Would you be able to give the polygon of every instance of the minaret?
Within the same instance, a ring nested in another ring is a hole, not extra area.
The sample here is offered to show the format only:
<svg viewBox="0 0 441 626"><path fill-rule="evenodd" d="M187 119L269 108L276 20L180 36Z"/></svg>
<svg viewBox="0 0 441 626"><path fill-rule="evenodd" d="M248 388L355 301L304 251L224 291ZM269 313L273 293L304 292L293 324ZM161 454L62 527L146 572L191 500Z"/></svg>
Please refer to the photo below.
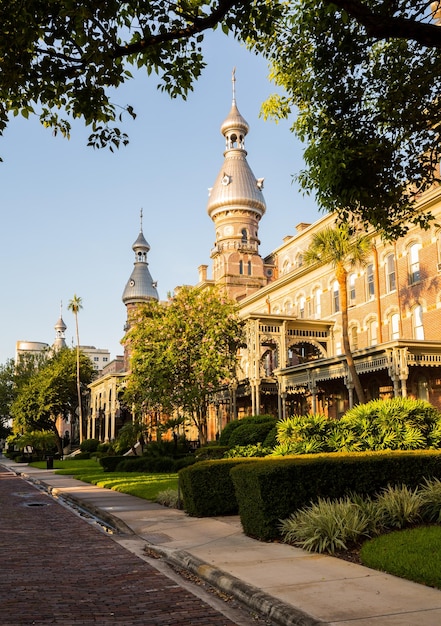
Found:
<svg viewBox="0 0 441 626"><path fill-rule="evenodd" d="M147 257L150 247L143 235L142 219L143 213L141 208L140 215L140 231L138 236L132 247L135 254L134 268L126 285L122 297L122 301L126 305L127 313L127 321L124 330L127 331L130 326L130 313L138 304L145 303L153 300L158 301L157 283L153 281L148 266ZM125 369L128 370L128 356L126 346L125 349Z"/></svg>
<svg viewBox="0 0 441 626"><path fill-rule="evenodd" d="M54 327L56 332L55 340L53 344L53 349L55 353L62 348L66 347L65 335L65 331L67 328L62 318L62 303L60 303L60 318L56 323Z"/></svg>
<svg viewBox="0 0 441 626"><path fill-rule="evenodd" d="M215 226L216 240L211 255L213 262L212 276L215 284L224 285L231 297L239 300L254 292L267 284L263 261L259 253L258 224L267 209L262 191L264 179L256 179L246 159L245 140L249 127L237 108L235 88L235 70L232 72L233 99L231 109L221 128L221 133L225 136L226 146L223 165L211 190L207 206L207 211Z"/></svg>

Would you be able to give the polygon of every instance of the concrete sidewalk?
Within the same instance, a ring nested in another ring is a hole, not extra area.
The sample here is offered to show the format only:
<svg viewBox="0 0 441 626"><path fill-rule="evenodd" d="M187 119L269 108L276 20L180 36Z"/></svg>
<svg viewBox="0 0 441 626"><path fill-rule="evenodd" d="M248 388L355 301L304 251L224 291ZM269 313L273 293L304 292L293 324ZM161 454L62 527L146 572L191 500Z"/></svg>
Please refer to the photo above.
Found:
<svg viewBox="0 0 441 626"><path fill-rule="evenodd" d="M136 497L93 486L65 476L56 475L52 470L40 470L0 457L0 464L41 486L55 496L69 501L98 517L117 530L120 543L126 538L136 535L165 560L190 571L222 591L235 597L268 618L271 624L285 626L327 624L331 626L438 626L441 622L441 591L430 588L332 557L307 552L285 544L260 542L243 535L239 517L193 518L180 511L163 507Z"/></svg>

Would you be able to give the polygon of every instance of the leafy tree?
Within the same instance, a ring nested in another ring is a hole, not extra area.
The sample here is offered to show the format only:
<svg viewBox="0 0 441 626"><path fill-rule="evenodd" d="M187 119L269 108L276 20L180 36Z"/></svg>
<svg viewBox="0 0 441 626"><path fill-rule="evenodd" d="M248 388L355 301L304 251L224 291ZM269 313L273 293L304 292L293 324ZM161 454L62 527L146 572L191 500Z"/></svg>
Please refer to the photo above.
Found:
<svg viewBox="0 0 441 626"><path fill-rule="evenodd" d="M28 446L32 447L33 450L40 460L44 458L48 453L53 452L57 444L57 439L53 431L29 431L14 440L14 444L20 448L24 448Z"/></svg>
<svg viewBox="0 0 441 626"><path fill-rule="evenodd" d="M307 145L305 153L306 168L298 178L303 189L316 194L319 205L326 210L337 210L344 219L357 216L394 238L406 230L408 220L427 227L432 217L414 210L418 194L438 180L438 162L441 29L436 24L441 12L438 3L422 3L417 0L378 0L299 0L284 3L279 0L178 0L172 4L156 0L146 3L131 3L60 0L28 0L25 5L17 0L0 4L2 35L0 42L0 134L7 125L9 115L36 116L55 132L69 137L72 119L81 118L91 129L88 145L113 149L127 143L128 137L117 127L124 114L136 117L132 105L121 107L112 101L113 91L131 78L132 67L157 74L160 88L173 96L185 97L205 66L202 45L205 31L219 27L270 59L273 80L286 89L286 95L272 98L265 109L266 114L285 118L292 110L299 114L293 129Z"/></svg>
<svg viewBox="0 0 441 626"><path fill-rule="evenodd" d="M0 22L3 28L0 49L0 132L6 127L9 112L26 117L36 114L44 125L66 136L70 135L71 119L82 118L92 131L88 143L96 148L107 144L112 149L128 142L127 136L114 126L118 121L118 107L112 102L111 92L132 77L128 67L144 68L149 76L153 71L160 77L160 87L174 97L178 95L185 97L204 67L201 45L204 31L220 24L224 32L242 30L241 36L245 39L248 33L254 32L256 24L264 27L277 7L238 0L180 0L171 3L155 0L147 3L86 0L80 3L73 0L29 0L25 3L14 0L0 5ZM122 111L135 118L133 108L129 105Z"/></svg>
<svg viewBox="0 0 441 626"><path fill-rule="evenodd" d="M338 282L342 329L342 336L344 352L351 377L359 402L365 403L365 395L357 373L350 345L348 322L348 292L347 285L349 269L366 263L370 248L369 240L365 235L352 234L350 226L346 223L342 223L314 233L309 247L304 256L304 263L309 264L315 263L326 264L331 264L335 271L335 275Z"/></svg>
<svg viewBox="0 0 441 626"><path fill-rule="evenodd" d="M124 451L130 449L135 457L137 456L136 445L139 443L141 447L141 454L145 444L145 437L148 435L146 425L140 420L135 420L135 421L126 423L119 431L116 443L116 447L118 451Z"/></svg>
<svg viewBox="0 0 441 626"><path fill-rule="evenodd" d="M79 437L80 445L83 440L83 424L82 401L81 394L80 371L80 343L79 339L78 316L79 311L82 309L82 298L74 294L73 298L69 301L68 310L72 311L75 317L76 333L76 378L77 388L78 410L79 432Z"/></svg>
<svg viewBox="0 0 441 626"><path fill-rule="evenodd" d="M211 288L202 290L190 287L182 287L171 301L166 304L155 302L148 303L137 308L131 329L124 339L131 351L131 372L126 389L126 401L140 408L161 406L164 413L170 415L178 411L191 419L197 428L201 442L205 444L207 437L207 412L209 395L222 384L234 379L237 361L237 351L242 341L242 323L237 314L237 305L224 297L218 290Z"/></svg>
<svg viewBox="0 0 441 626"><path fill-rule="evenodd" d="M35 431L51 431L55 433L58 450L62 453L62 442L56 427L56 423L59 416L67 417L73 415L77 406L77 368L75 351L68 348L64 348L51 356L46 361L20 388L11 405L11 415L13 419L13 431L18 434ZM86 385L90 383L94 374L92 364L87 356L82 353L80 355L81 371L81 384Z"/></svg>
<svg viewBox="0 0 441 626"><path fill-rule="evenodd" d="M265 115L283 118L294 112L296 116L292 129L306 145L305 156L306 168L296 177L306 193L315 193L319 206L328 211L337 210L343 221L357 217L393 238L405 233L410 221L426 228L433 218L429 213L416 211L415 204L420 194L439 181L439 132L441 117L440 88L441 30L434 22L433 5L413 0L368 2L364 0L320 0L299 0L288 4L284 21L279 21L275 36L263 38L255 44L272 62L272 77L277 85L285 87L285 95L272 97L264 107Z"/></svg>

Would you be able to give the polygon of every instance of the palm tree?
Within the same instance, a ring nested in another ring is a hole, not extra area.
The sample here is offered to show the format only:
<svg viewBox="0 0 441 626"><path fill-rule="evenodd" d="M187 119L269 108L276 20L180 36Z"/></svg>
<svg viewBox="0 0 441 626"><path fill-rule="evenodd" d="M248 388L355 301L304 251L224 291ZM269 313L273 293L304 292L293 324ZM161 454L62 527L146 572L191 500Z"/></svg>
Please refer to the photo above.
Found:
<svg viewBox="0 0 441 626"><path fill-rule="evenodd" d="M82 298L74 294L73 298L69 302L68 306L68 310L72 311L75 317L76 329L77 358L77 384L78 406L79 432L79 437L80 445L83 440L83 424L82 405L81 396L80 373L80 348L78 324L78 313L82 308Z"/></svg>
<svg viewBox="0 0 441 626"><path fill-rule="evenodd" d="M368 237L357 233L353 234L348 224L342 223L326 228L314 234L308 250L304 254L304 263L309 264L315 263L330 264L335 268L335 276L339 286L341 315L342 321L342 336L344 352L348 368L352 379L359 403L365 403L365 396L355 365L350 345L348 325L348 293L347 284L349 269L353 268L358 265L366 265L370 249Z"/></svg>

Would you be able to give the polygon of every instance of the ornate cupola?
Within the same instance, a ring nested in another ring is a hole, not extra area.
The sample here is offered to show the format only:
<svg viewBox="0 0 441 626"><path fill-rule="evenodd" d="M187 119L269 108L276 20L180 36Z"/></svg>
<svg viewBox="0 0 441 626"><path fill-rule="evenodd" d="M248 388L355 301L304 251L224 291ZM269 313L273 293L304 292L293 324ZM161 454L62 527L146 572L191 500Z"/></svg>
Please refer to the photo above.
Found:
<svg viewBox="0 0 441 626"><path fill-rule="evenodd" d="M56 352L62 348L66 347L65 334L67 327L62 318L62 303L60 306L60 316L59 320L55 324L54 328L56 332L55 340L53 344L53 350Z"/></svg>
<svg viewBox="0 0 441 626"><path fill-rule="evenodd" d="M262 191L263 187L263 179L256 179L247 161L247 153L245 149L245 138L249 130L249 125L240 113L236 105L235 82L235 69L232 76L233 98L231 110L221 126L221 132L225 138L226 144L223 163L209 196L207 211L215 226L216 240L211 255L213 262L212 276L215 283L225 286L230 296L239 300L266 285L268 281L265 275L263 261L259 254L258 224L267 209Z"/></svg>
<svg viewBox="0 0 441 626"><path fill-rule="evenodd" d="M140 215L141 223L140 232L132 247L135 254L134 268L126 285L121 299L127 308L137 304L154 300L159 300L157 289L157 283L153 281L148 266L147 257L150 247L143 235L142 224L142 209Z"/></svg>

